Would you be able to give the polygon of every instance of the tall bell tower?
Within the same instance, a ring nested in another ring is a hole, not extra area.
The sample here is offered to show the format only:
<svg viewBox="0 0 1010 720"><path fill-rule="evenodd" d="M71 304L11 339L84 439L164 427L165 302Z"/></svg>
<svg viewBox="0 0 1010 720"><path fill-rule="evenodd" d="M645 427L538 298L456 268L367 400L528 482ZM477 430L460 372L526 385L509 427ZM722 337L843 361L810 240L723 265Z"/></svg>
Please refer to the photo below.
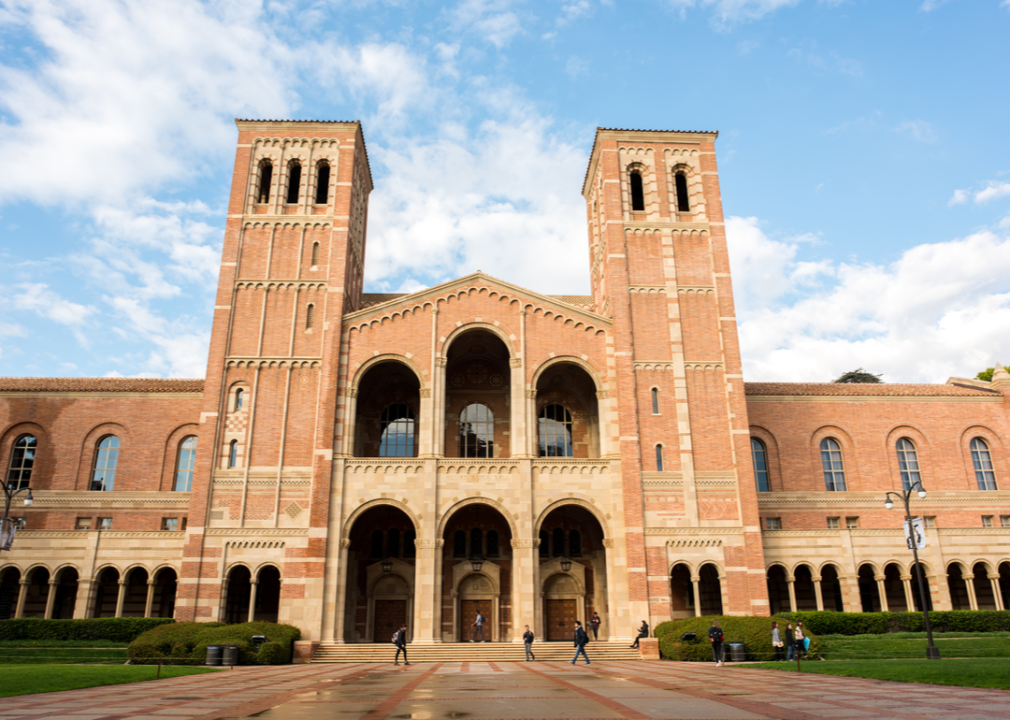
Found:
<svg viewBox="0 0 1010 720"><path fill-rule="evenodd" d="M623 493L632 617L651 617L653 621L711 612L718 604L725 614L765 614L769 613L757 497L750 455L749 430L714 145L716 132L638 131L599 128L583 189L587 207L594 306L614 320L614 343L610 360L617 382ZM683 594L671 585L671 569L679 564L690 569L691 584ZM720 575L713 597L702 597L700 581L707 565Z"/></svg>

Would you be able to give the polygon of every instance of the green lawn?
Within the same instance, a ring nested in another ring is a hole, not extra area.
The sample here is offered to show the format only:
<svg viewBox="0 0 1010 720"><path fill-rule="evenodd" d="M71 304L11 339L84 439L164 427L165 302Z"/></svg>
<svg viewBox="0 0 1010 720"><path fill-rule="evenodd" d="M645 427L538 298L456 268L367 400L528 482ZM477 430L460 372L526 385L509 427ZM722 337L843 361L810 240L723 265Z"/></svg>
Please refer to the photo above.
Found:
<svg viewBox="0 0 1010 720"><path fill-rule="evenodd" d="M47 664L51 665L70 664L108 664L121 665L126 663L129 658L126 648L95 649L89 648L68 648L64 647L42 648L6 648L0 647L0 664Z"/></svg>
<svg viewBox="0 0 1010 720"><path fill-rule="evenodd" d="M9 648L127 648L130 643L99 639L100 640L0 640L0 649Z"/></svg>
<svg viewBox="0 0 1010 720"><path fill-rule="evenodd" d="M6 665L0 667L0 697L6 697L136 682L155 679L158 671L157 666L88 666L54 665L25 667ZM216 671L208 668L194 667L166 667L161 668L161 679Z"/></svg>
<svg viewBox="0 0 1010 720"><path fill-rule="evenodd" d="M972 687L1010 689L1010 663L983 659L947 660L904 659L898 660L807 661L801 663L802 672L905 682ZM737 666L741 670L756 668L796 672L796 664L772 662Z"/></svg>
<svg viewBox="0 0 1010 720"><path fill-rule="evenodd" d="M853 636L831 635L819 636L822 644L820 655L826 660L860 660L906 658L925 658L927 642L925 633L893 633L882 635L861 635ZM992 633L952 633L934 634L934 639L942 658L1010 658L1010 638L1006 632Z"/></svg>

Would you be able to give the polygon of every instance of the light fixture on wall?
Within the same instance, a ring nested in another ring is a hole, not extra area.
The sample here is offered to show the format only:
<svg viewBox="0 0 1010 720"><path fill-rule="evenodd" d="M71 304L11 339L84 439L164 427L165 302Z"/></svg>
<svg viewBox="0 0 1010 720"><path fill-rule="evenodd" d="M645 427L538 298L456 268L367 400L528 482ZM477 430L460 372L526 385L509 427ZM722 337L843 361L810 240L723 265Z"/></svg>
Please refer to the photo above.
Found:
<svg viewBox="0 0 1010 720"><path fill-rule="evenodd" d="M469 559L473 573L480 572L483 565L486 559L483 555L476 552L474 552ZM476 512L475 522L477 527L480 527L479 522L480 505L478 502L475 508ZM471 534L471 540L472 538L472 532Z"/></svg>
<svg viewBox="0 0 1010 720"><path fill-rule="evenodd" d="M565 553L565 549L564 545L568 543L563 543L562 552L562 556L560 562L561 567L564 572L569 572L572 566L573 562ZM563 504L562 509L563 516L562 521L562 528L564 532L564 537L568 538L567 523L567 519L566 506Z"/></svg>
<svg viewBox="0 0 1010 720"><path fill-rule="evenodd" d="M566 556L563 556L560 562L561 567L564 572L570 571L572 564L572 560Z"/></svg>
<svg viewBox="0 0 1010 720"><path fill-rule="evenodd" d="M386 558L388 559L383 560L381 564L381 568L384 573L390 573L392 569L393 563L391 558Z"/></svg>

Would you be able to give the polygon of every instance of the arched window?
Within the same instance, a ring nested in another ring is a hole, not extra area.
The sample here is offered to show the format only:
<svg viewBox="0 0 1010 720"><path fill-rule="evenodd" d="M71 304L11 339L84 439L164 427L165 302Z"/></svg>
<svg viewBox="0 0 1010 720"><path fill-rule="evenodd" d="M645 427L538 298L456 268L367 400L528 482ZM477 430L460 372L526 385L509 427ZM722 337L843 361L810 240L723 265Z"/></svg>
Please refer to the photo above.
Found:
<svg viewBox="0 0 1010 720"><path fill-rule="evenodd" d="M500 553L499 546L499 533L495 530L489 530L486 537L487 553L488 557L498 557Z"/></svg>
<svg viewBox="0 0 1010 720"><path fill-rule="evenodd" d="M313 243L311 253L311 258L310 262L311 266L318 266L319 262L319 257L320 243L317 241Z"/></svg>
<svg viewBox="0 0 1010 720"><path fill-rule="evenodd" d="M573 457L572 434L572 419L570 413L561 405L553 404L544 406L539 415L539 439L540 457Z"/></svg>
<svg viewBox="0 0 1010 720"><path fill-rule="evenodd" d="M768 492L770 488L769 485L769 479L766 448L763 442L756 438L751 438L752 459L756 482L757 491L762 492Z"/></svg>
<svg viewBox="0 0 1010 720"><path fill-rule="evenodd" d="M652 413L656 415L660 414L659 407L659 393L658 388L651 388Z"/></svg>
<svg viewBox="0 0 1010 720"><path fill-rule="evenodd" d="M404 533L403 548L403 554L404 558L414 558L416 555L416 532L413 530L408 530Z"/></svg>
<svg viewBox="0 0 1010 720"><path fill-rule="evenodd" d="M411 409L407 404L398 403L386 407L383 411L381 417L381 435L379 457L414 457L415 418Z"/></svg>
<svg viewBox="0 0 1010 720"><path fill-rule="evenodd" d="M114 489L114 484L120 444L117 436L110 435L100 439L95 457L92 479L90 489L94 491L110 491Z"/></svg>
<svg viewBox="0 0 1010 720"><path fill-rule="evenodd" d="M663 447L660 443L655 446L655 452L656 470L661 473L664 469Z"/></svg>
<svg viewBox="0 0 1010 720"><path fill-rule="evenodd" d="M392 528L388 531L387 538L387 548L386 557L396 558L400 558L400 532L398 528Z"/></svg>
<svg viewBox="0 0 1010 720"><path fill-rule="evenodd" d="M9 489L14 490L28 487L29 485L36 455L37 441L36 437L32 435L23 435L17 439L14 445L7 480Z"/></svg>
<svg viewBox="0 0 1010 720"><path fill-rule="evenodd" d="M573 530L569 532L569 552L571 557L582 557L582 552L581 533L577 530Z"/></svg>
<svg viewBox="0 0 1010 720"><path fill-rule="evenodd" d="M454 535L453 556L457 558L465 558L467 553L466 552L467 539L466 532L462 530L457 530Z"/></svg>
<svg viewBox="0 0 1010 720"><path fill-rule="evenodd" d="M908 490L917 483L921 482L921 475L915 446L909 438L902 438L897 441L896 448L903 490Z"/></svg>
<svg viewBox="0 0 1010 720"><path fill-rule="evenodd" d="M173 489L175 491L188 492L192 490L192 483L194 471L197 446L197 436L188 436L180 443L177 457L175 481Z"/></svg>
<svg viewBox="0 0 1010 720"><path fill-rule="evenodd" d="M984 439L977 437L971 441L970 447L979 491L980 490L997 490L995 476L989 447Z"/></svg>
<svg viewBox="0 0 1010 720"><path fill-rule="evenodd" d="M481 528L473 528L470 533L470 553L471 557L483 557L483 534Z"/></svg>
<svg viewBox="0 0 1010 720"><path fill-rule="evenodd" d="M565 533L564 529L560 527L556 527L552 532L552 540L551 555L552 557L563 556L565 553Z"/></svg>
<svg viewBox="0 0 1010 720"><path fill-rule="evenodd" d="M314 312L315 308L314 304L311 303L307 305L306 314L305 329L308 330L312 329L314 321Z"/></svg>
<svg viewBox="0 0 1010 720"><path fill-rule="evenodd" d="M371 533L369 557L373 559L377 559L382 557L384 545L384 533L380 530L375 530Z"/></svg>
<svg viewBox="0 0 1010 720"><path fill-rule="evenodd" d="M632 206L633 211L645 211L644 190L642 174L636 171L631 173L629 179L630 183Z"/></svg>
<svg viewBox="0 0 1010 720"><path fill-rule="evenodd" d="M827 491L846 491L846 483L841 451L839 443L834 438L825 438L820 444L823 472Z"/></svg>
<svg viewBox="0 0 1010 720"><path fill-rule="evenodd" d="M237 468L237 462L238 440L232 440L229 444L228 468Z"/></svg>
<svg viewBox="0 0 1010 720"><path fill-rule="evenodd" d="M494 457L493 449L494 439L494 420L492 411L486 406L477 402L466 407L460 415L460 457L469 458L489 458Z"/></svg>
<svg viewBox="0 0 1010 720"><path fill-rule="evenodd" d="M244 391L241 387L235 391L235 410L237 411L242 409L244 400Z"/></svg>
<svg viewBox="0 0 1010 720"><path fill-rule="evenodd" d="M539 531L539 540L538 553L541 558L547 557L549 554L549 537L547 531L543 529Z"/></svg>
<svg viewBox="0 0 1010 720"><path fill-rule="evenodd" d="M679 172L675 174L675 181L678 209L681 212L689 212L689 199L687 181L685 174Z"/></svg>
<svg viewBox="0 0 1010 720"><path fill-rule="evenodd" d="M317 166L317 172L315 204L326 204L328 201L328 197L330 177L330 166L328 162L324 160L319 162Z"/></svg>
<svg viewBox="0 0 1010 720"><path fill-rule="evenodd" d="M288 167L288 182L286 198L286 203L290 204L294 204L298 202L301 171L301 165L299 161L295 160L290 163Z"/></svg>
<svg viewBox="0 0 1010 720"><path fill-rule="evenodd" d="M257 195L257 203L268 203L270 198L270 189L272 178L272 163L268 160L263 160L260 164L260 170L259 185Z"/></svg>

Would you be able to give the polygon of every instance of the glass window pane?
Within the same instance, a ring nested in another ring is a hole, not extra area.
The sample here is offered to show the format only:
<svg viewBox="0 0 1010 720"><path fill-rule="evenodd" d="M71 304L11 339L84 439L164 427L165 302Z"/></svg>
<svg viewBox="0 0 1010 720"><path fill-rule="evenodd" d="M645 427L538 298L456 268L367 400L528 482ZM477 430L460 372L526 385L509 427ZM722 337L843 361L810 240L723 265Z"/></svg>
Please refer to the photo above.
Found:
<svg viewBox="0 0 1010 720"><path fill-rule="evenodd" d="M769 492L769 479L765 446L759 439L751 438L752 457L757 489L760 492Z"/></svg>
<svg viewBox="0 0 1010 720"><path fill-rule="evenodd" d="M466 407L460 415L460 456L466 458L488 458L493 457L494 435L494 427L493 414L486 405L475 403Z"/></svg>
<svg viewBox="0 0 1010 720"><path fill-rule="evenodd" d="M837 441L831 438L825 438L820 445L826 491L846 491L846 483L840 446Z"/></svg>
<svg viewBox="0 0 1010 720"><path fill-rule="evenodd" d="M977 483L979 490L996 490L997 488L991 456L987 443L981 438L974 438L970 446Z"/></svg>

